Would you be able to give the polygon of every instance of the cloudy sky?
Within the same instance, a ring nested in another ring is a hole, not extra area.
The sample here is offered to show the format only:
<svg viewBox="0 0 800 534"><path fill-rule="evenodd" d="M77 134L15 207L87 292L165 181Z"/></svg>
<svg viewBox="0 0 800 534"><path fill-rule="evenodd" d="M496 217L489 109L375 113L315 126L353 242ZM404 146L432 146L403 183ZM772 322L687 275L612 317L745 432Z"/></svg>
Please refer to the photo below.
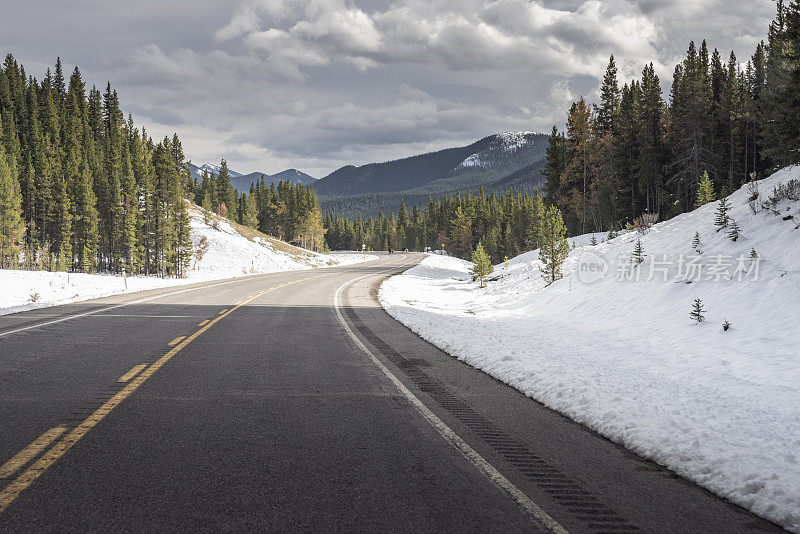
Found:
<svg viewBox="0 0 800 534"><path fill-rule="evenodd" d="M12 53L38 78L59 54L68 69L78 64L86 81L102 86L110 79L127 111L155 137L178 131L188 156L197 164L226 157L232 169L273 173L294 166L319 178L344 164L364 164L467 143L492 133L507 131L548 131L554 123L563 124L568 103L582 94L593 100L610 54L615 54L623 78L635 76L646 62L653 62L666 90L673 67L692 39L720 48L725 59L732 49L743 63L764 36L775 9L773 0L468 0L240 0L150 1L31 0L3 6L0 21L0 51Z"/></svg>

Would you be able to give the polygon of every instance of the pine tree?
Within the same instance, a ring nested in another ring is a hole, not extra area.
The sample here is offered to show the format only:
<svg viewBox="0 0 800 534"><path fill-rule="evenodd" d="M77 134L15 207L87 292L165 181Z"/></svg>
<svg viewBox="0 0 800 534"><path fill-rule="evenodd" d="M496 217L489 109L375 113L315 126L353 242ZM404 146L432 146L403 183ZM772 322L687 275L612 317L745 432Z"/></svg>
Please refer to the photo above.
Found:
<svg viewBox="0 0 800 534"><path fill-rule="evenodd" d="M644 253L644 249L640 239L637 239L637 242L634 248L632 255L632 262L637 265L643 263L646 256Z"/></svg>
<svg viewBox="0 0 800 534"><path fill-rule="evenodd" d="M530 220L525 240L528 250L533 250L539 247L540 238L542 227L542 222L545 212L543 200L540 194L536 191L533 198L533 203L530 212Z"/></svg>
<svg viewBox="0 0 800 534"><path fill-rule="evenodd" d="M190 220L186 204L182 199L177 202L175 213L176 220L175 225L176 230L175 245L175 265L177 277L186 277L193 253L193 245L190 234Z"/></svg>
<svg viewBox="0 0 800 534"><path fill-rule="evenodd" d="M707 311L702 307L702 300L698 298L694 300L692 310L689 316L697 322L697 323L701 323L706 318L703 314Z"/></svg>
<svg viewBox="0 0 800 534"><path fill-rule="evenodd" d="M764 155L773 168L778 168L798 161L800 150L800 101L796 98L800 91L800 2L794 0L787 8L782 0L778 0L776 18L769 27L765 71L766 82L761 95L759 118L761 128L760 137Z"/></svg>
<svg viewBox="0 0 800 534"><path fill-rule="evenodd" d="M236 213L236 193L230 182L229 172L226 160L222 159L220 165L220 170L219 174L216 178L216 210L219 215L230 218L234 218Z"/></svg>
<svg viewBox="0 0 800 534"><path fill-rule="evenodd" d="M539 258L543 265L540 269L544 278L548 285L562 278L561 267L569 252L569 245L566 239L566 230L560 210L554 206L549 206L543 219Z"/></svg>
<svg viewBox="0 0 800 534"><path fill-rule="evenodd" d="M450 234L451 243L456 254L462 254L466 252L471 248L472 232L471 220L468 214L464 212L460 204L456 209L450 222L451 229Z"/></svg>
<svg viewBox="0 0 800 534"><path fill-rule="evenodd" d="M257 202L254 194L252 192L250 195L245 197L242 221L242 224L254 228L258 228L258 215Z"/></svg>
<svg viewBox="0 0 800 534"><path fill-rule="evenodd" d="M696 250L698 248L700 241L700 237L699 232L696 232L693 238L692 243L692 248Z"/></svg>
<svg viewBox="0 0 800 534"><path fill-rule="evenodd" d="M616 117L619 106L620 91L618 86L617 75L617 69L613 55L611 55L603 80L600 93L601 103L597 111L597 125L600 135L607 133L611 133L614 129Z"/></svg>
<svg viewBox="0 0 800 534"><path fill-rule="evenodd" d="M714 176L718 167L713 149L710 145L712 138L708 133L712 116L713 97L709 72L709 62L707 46L704 40L699 51L696 48L694 42L690 43L686 58L675 68L671 92L670 113L673 123L670 139L673 157L668 167L671 174L669 181L677 196L678 203L682 211L687 211L694 204L696 181L703 169L709 169Z"/></svg>
<svg viewBox="0 0 800 534"><path fill-rule="evenodd" d="M489 257L485 251L483 245L479 242L475 250L472 255L473 266L471 270L473 276L473 280L479 281L480 288L486 287L486 279L494 270L493 266Z"/></svg>
<svg viewBox="0 0 800 534"><path fill-rule="evenodd" d="M738 224L734 219L730 219L730 224L728 232L727 237L733 241L737 241L740 236L741 230Z"/></svg>
<svg viewBox="0 0 800 534"><path fill-rule="evenodd" d="M723 197L719 202L716 212L715 217L715 223L718 232L723 229L728 227L730 219L728 213L730 209L730 206L728 202L727 197Z"/></svg>
<svg viewBox="0 0 800 534"><path fill-rule="evenodd" d="M558 204L563 210L566 224L574 233L585 233L589 215L589 196L592 183L592 145L593 141L592 130L592 118L591 109L582 98L572 104L568 116L566 142L568 161L563 173L561 181L561 197Z"/></svg>
<svg viewBox="0 0 800 534"><path fill-rule="evenodd" d="M0 268L18 268L21 249L20 245L25 232L24 225L21 215L21 198L20 187L15 176L13 176L7 163L4 149L0 145Z"/></svg>
<svg viewBox="0 0 800 534"><path fill-rule="evenodd" d="M706 204L715 200L715 195L713 183L710 178L707 172L704 172L698 184L696 199L694 207L698 208Z"/></svg>
<svg viewBox="0 0 800 534"><path fill-rule="evenodd" d="M634 126L634 152L635 164L634 169L637 178L636 187L638 202L630 214L631 218L643 212L658 213L666 213L663 198L665 194L663 180L663 171L667 157L667 148L664 143L665 135L664 119L665 109L659 77L655 73L654 67L652 63L644 67L640 85L638 107L634 101L633 122Z"/></svg>
<svg viewBox="0 0 800 534"><path fill-rule="evenodd" d="M566 166L566 151L564 135L557 130L556 126L553 127L546 150L546 162L545 167L541 172L544 177L546 182L545 187L546 200L549 205L555 205L561 193L561 177Z"/></svg>
<svg viewBox="0 0 800 534"><path fill-rule="evenodd" d="M590 241L590 245L592 246L596 246L598 243L595 235L592 235L592 237Z"/></svg>

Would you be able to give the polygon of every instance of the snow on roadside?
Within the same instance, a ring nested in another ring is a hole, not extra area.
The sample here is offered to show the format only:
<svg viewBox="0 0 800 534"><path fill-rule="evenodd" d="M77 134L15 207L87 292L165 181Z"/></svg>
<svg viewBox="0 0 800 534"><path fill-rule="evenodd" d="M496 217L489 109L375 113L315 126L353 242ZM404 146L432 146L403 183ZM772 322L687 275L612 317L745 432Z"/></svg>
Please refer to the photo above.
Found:
<svg viewBox="0 0 800 534"><path fill-rule="evenodd" d="M298 248L268 237L212 215L207 223L199 208L191 204L191 238L195 247L187 278L167 278L114 275L11 270L0 270L0 315L103 297L111 295L255 274L352 264L377 259L375 255L353 254L325 255Z"/></svg>
<svg viewBox="0 0 800 534"><path fill-rule="evenodd" d="M336 261L338 266L350 265L379 259L378 256L371 254L366 254L358 252L356 253L351 252L349 253L332 252L327 255Z"/></svg>
<svg viewBox="0 0 800 534"><path fill-rule="evenodd" d="M800 201L783 200L771 211L749 212L747 186L730 196L732 217L742 227L742 236L734 243L713 225L717 202L659 224L642 237L632 232L592 247L589 236L579 236L564 266L565 278L546 288L540 277L538 252L527 253L495 268L497 279L482 291L470 280L467 261L432 255L416 267L383 283L379 296L387 311L431 343L630 449L795 532L800 532L800 273ZM760 182L760 201L768 197L777 184L800 178L800 166L783 170ZM617 280L617 276L636 273L630 267L631 252L639 236L648 257L638 269L641 282ZM703 299L707 321L695 325L688 315L694 298ZM698 257L703 266L699 280L687 275L686 265ZM604 276L578 268L597 264L609 266ZM691 246L695 232L700 233L700 255ZM733 279L717 278L722 263ZM740 260L744 269L758 268L758 277L753 271L736 273ZM661 261L669 265L666 280L660 275ZM733 326L726 333L720 326L726 318ZM752 248L760 255L757 263L749 260Z"/></svg>

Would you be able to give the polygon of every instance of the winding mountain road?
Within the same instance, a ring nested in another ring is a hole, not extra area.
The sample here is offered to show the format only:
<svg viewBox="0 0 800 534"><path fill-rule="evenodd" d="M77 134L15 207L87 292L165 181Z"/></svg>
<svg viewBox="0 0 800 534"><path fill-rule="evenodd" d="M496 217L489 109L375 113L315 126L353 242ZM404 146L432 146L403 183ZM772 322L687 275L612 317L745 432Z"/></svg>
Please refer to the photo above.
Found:
<svg viewBox="0 0 800 534"><path fill-rule="evenodd" d="M777 527L644 460L428 344L385 314L375 298L380 282L420 261L420 254L394 254L353 266L270 274L113 297L0 317L0 532L322 531L571 532L783 532Z"/></svg>

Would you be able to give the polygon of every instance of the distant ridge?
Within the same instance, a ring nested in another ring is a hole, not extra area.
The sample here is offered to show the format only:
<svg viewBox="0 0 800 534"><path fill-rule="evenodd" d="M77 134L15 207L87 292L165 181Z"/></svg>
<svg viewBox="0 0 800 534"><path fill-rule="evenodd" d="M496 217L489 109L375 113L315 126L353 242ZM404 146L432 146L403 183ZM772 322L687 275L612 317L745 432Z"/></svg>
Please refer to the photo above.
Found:
<svg viewBox="0 0 800 534"><path fill-rule="evenodd" d="M281 181L288 181L305 185L309 185L317 182L317 179L303 172L293 168L282 171L273 175L259 172L253 172L246 175L228 168L231 183L236 190L241 193L250 191L250 185L260 180L263 175L267 184L273 183L276 185ZM204 170L211 174L219 175L219 165L209 164L207 163L200 166L189 164L190 171L193 178L201 180L202 176Z"/></svg>
<svg viewBox="0 0 800 534"><path fill-rule="evenodd" d="M403 201L408 205L425 203L429 197L439 198L461 191L474 191L483 186L488 193L504 193L510 188L519 191L533 191L541 185L548 135L534 132L508 132L488 136L467 146L450 148L383 163L373 163L360 166L344 166L314 183L324 211L346 216L354 216L360 213L365 216L376 216L379 211L396 212Z"/></svg>

